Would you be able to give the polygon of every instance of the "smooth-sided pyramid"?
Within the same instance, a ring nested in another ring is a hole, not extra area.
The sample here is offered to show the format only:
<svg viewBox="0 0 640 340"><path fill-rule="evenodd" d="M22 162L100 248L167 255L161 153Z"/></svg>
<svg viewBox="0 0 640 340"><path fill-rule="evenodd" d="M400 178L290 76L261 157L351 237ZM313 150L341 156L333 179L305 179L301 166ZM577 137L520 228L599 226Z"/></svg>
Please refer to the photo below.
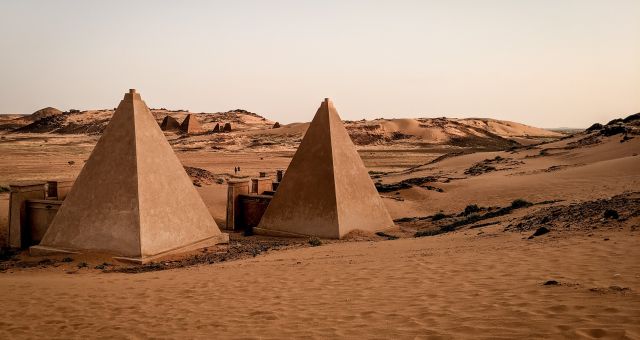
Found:
<svg viewBox="0 0 640 340"><path fill-rule="evenodd" d="M288 236L316 236L326 238L340 238L353 230L375 231L390 228L394 224L372 181L333 104L329 99L325 99L318 110L288 168L285 175L258 226L253 232L260 234Z"/></svg>
<svg viewBox="0 0 640 340"><path fill-rule="evenodd" d="M174 131L180 129L180 123L174 118L170 116L166 116L163 120L160 126L162 131Z"/></svg>
<svg viewBox="0 0 640 340"><path fill-rule="evenodd" d="M39 245L30 248L33 255L61 252L77 252L88 251L112 254L120 258L137 262L144 262L163 255L228 242L228 235L221 232L146 105L135 90L130 90L121 102Z"/></svg>
<svg viewBox="0 0 640 340"><path fill-rule="evenodd" d="M182 132L189 134L192 133L198 133L203 131L202 127L193 114L188 114L182 123L180 128Z"/></svg>

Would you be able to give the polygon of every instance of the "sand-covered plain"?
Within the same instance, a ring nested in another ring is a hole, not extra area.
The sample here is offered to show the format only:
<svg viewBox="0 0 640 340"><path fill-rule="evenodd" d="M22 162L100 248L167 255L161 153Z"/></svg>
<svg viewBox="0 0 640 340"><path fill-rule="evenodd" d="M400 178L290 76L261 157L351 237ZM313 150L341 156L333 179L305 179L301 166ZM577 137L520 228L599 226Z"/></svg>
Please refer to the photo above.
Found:
<svg viewBox="0 0 640 340"><path fill-rule="evenodd" d="M638 232L621 231L523 241L524 234L502 232L496 227L478 236L476 232L462 232L428 238L346 243L279 252L234 262L139 274L105 274L97 272L71 275L49 271L24 271L0 276L3 306L0 310L0 338L238 338L275 339L288 337L321 339L342 337L349 338L640 338L640 249ZM559 285L542 285L549 280L557 280Z"/></svg>

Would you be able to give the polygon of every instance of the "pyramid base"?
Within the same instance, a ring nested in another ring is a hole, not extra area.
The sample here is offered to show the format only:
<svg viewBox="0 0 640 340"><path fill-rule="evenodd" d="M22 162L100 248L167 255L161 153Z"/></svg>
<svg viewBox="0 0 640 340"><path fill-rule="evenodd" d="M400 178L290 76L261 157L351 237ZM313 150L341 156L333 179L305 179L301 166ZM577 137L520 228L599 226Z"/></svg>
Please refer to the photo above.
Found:
<svg viewBox="0 0 640 340"><path fill-rule="evenodd" d="M191 244L157 254L138 258L136 257L113 257L113 259L122 262L136 264L144 264L149 263L168 256L184 253L200 249L214 246L220 244L229 244L229 235L226 233L222 233L222 234Z"/></svg>
<svg viewBox="0 0 640 340"><path fill-rule="evenodd" d="M29 256L45 256L58 255L77 254L81 252L72 250L43 246L37 245L29 247Z"/></svg>
<svg viewBox="0 0 640 340"><path fill-rule="evenodd" d="M313 237L317 235L309 235L296 233L277 230L269 229L254 227L252 230L254 234L266 236L280 237L303 238ZM328 238L330 237L316 236L319 237L324 238Z"/></svg>
<svg viewBox="0 0 640 340"><path fill-rule="evenodd" d="M277 237L303 238L316 237L330 239L342 239L346 234L339 237L334 237L313 235L297 233L290 232L264 228L254 227L252 230L254 234L259 235ZM390 225L392 226L383 227L375 229L375 232L389 230L394 228L395 224Z"/></svg>
<svg viewBox="0 0 640 340"><path fill-rule="evenodd" d="M130 257L114 256L113 259L122 262L137 264L144 264L155 261L164 257L196 250L221 244L229 244L229 235L225 233L220 233L222 234L184 246L153 255L141 257ZM30 256L46 256L63 255L89 253L86 251L67 249L36 245L29 248L29 252Z"/></svg>

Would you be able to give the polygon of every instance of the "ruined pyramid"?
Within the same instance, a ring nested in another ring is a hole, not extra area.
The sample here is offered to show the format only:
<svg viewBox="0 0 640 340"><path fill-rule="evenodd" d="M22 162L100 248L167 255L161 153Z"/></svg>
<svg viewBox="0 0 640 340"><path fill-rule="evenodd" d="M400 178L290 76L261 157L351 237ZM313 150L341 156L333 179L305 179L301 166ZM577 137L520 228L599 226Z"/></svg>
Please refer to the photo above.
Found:
<svg viewBox="0 0 640 340"><path fill-rule="evenodd" d="M180 129L180 124L176 119L172 117L167 115L163 120L160 126L162 131L174 131Z"/></svg>
<svg viewBox="0 0 640 340"><path fill-rule="evenodd" d="M160 256L181 251L194 249L228 241L228 235L221 232L146 105L135 90L130 90L121 102L39 245L31 248L32 255L40 255L49 253L89 251L112 254L119 258L136 262L146 262Z"/></svg>
<svg viewBox="0 0 640 340"><path fill-rule="evenodd" d="M180 127L181 131L188 134L193 133L198 133L203 131L202 127L193 114L188 114L182 123Z"/></svg>
<svg viewBox="0 0 640 340"><path fill-rule="evenodd" d="M216 124L212 131L213 133L217 133L221 131L220 126L219 122L218 124L217 122Z"/></svg>
<svg viewBox="0 0 640 340"><path fill-rule="evenodd" d="M287 236L316 236L326 238L341 238L352 230L376 231L392 227L394 224L382 201L333 104L328 98L320 106L289 166L284 177L258 226L253 232L260 234Z"/></svg>

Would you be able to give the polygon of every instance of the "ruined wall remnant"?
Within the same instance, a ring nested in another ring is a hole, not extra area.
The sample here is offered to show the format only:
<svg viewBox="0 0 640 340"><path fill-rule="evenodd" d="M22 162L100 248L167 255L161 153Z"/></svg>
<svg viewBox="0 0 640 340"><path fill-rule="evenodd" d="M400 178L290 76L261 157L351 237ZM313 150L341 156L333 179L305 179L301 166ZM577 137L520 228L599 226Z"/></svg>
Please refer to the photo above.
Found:
<svg viewBox="0 0 640 340"><path fill-rule="evenodd" d="M251 230L258 225L272 198L270 195L242 195L239 197L240 201L241 218L240 223L243 229L247 230L247 229Z"/></svg>
<svg viewBox="0 0 640 340"><path fill-rule="evenodd" d="M225 228L228 230L238 230L242 228L242 224L240 204L240 195L248 195L250 191L250 179L233 179L227 181L228 186L227 199L226 224Z"/></svg>
<svg viewBox="0 0 640 340"><path fill-rule="evenodd" d="M251 192L258 195L262 195L263 194L267 191L271 191L272 189L272 180L268 177L261 177L257 178L253 178L251 179L252 183L252 187Z"/></svg>
<svg viewBox="0 0 640 340"><path fill-rule="evenodd" d="M24 248L38 244L51 223L68 192L73 183L73 180L56 180L52 181L27 183L19 184L12 184L9 205L9 219L10 227L9 231L10 247L17 248Z"/></svg>
<svg viewBox="0 0 640 340"><path fill-rule="evenodd" d="M17 248L29 247L28 232L29 228L27 206L27 201L35 199L45 199L46 192L44 182L30 182L32 183L14 184L10 185L9 222L9 227L8 242L10 247Z"/></svg>
<svg viewBox="0 0 640 340"><path fill-rule="evenodd" d="M274 184L270 178L264 172L265 177L237 179L229 180L228 184L226 228L229 230L250 230L258 225L271 200L273 193L272 189Z"/></svg>
<svg viewBox="0 0 640 340"><path fill-rule="evenodd" d="M56 200L64 200L71 189L75 180L52 180L47 182L47 199Z"/></svg>
<svg viewBox="0 0 640 340"><path fill-rule="evenodd" d="M26 203L26 220L27 226L23 233L25 242L26 242L25 247L39 244L45 234L63 202L64 201L47 199L48 200L28 200Z"/></svg>

